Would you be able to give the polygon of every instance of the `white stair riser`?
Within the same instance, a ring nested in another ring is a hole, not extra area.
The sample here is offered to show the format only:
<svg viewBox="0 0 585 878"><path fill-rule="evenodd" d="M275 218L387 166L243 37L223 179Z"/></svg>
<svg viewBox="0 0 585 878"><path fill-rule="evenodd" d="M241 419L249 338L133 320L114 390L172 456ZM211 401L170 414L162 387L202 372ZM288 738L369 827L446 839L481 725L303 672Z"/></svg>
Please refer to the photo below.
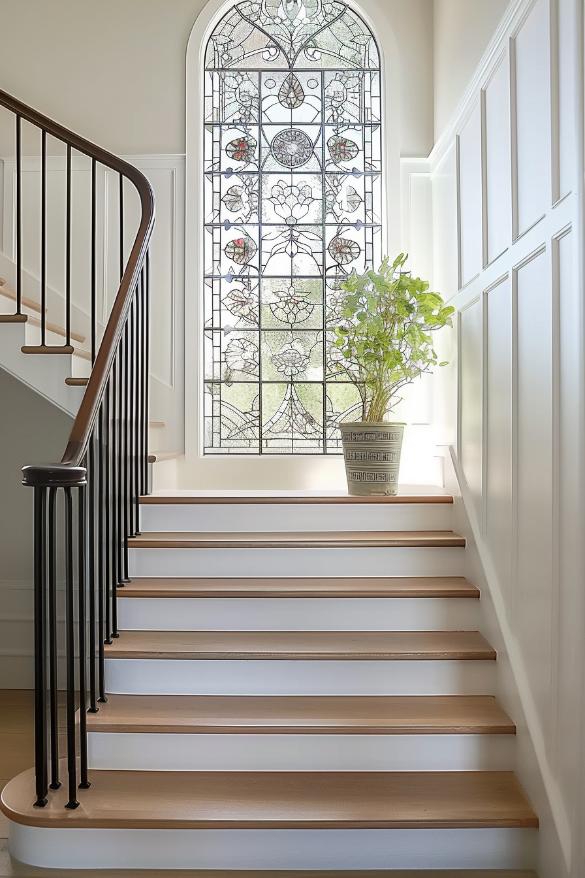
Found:
<svg viewBox="0 0 585 878"><path fill-rule="evenodd" d="M255 548L205 549L173 548L129 549L129 571L131 577L148 576L168 577L179 576L211 576L222 577L255 576L389 576L397 575L426 576L463 575L464 549L456 547L430 548L358 548L294 548Z"/></svg>
<svg viewBox="0 0 585 878"><path fill-rule="evenodd" d="M276 735L105 733L91 732L89 736L89 765L93 769L183 771L446 771L510 770L514 764L514 736L508 735Z"/></svg>
<svg viewBox="0 0 585 878"><path fill-rule="evenodd" d="M84 357L79 356L75 354L71 356L71 373L70 377L87 378L90 376L92 367L90 361Z"/></svg>
<svg viewBox="0 0 585 878"><path fill-rule="evenodd" d="M447 530L451 528L452 504L305 504L277 504L273 505L257 504L184 504L154 505L146 504L141 507L141 527L143 531L200 531L235 532L241 531L256 532L286 531L387 530Z"/></svg>
<svg viewBox="0 0 585 878"><path fill-rule="evenodd" d="M517 869L534 867L537 830L511 829L310 830L173 830L45 829L10 823L9 850L14 859L48 868L75 869L320 869Z"/></svg>
<svg viewBox="0 0 585 878"><path fill-rule="evenodd" d="M478 601L472 599L438 598L242 598L206 599L118 598L118 619L120 629L155 630L334 630L358 631L395 630L478 630Z"/></svg>
<svg viewBox="0 0 585 878"><path fill-rule="evenodd" d="M342 661L278 660L218 660L106 659L106 687L108 692L119 694L272 695L477 695L492 694L495 680L495 661Z"/></svg>

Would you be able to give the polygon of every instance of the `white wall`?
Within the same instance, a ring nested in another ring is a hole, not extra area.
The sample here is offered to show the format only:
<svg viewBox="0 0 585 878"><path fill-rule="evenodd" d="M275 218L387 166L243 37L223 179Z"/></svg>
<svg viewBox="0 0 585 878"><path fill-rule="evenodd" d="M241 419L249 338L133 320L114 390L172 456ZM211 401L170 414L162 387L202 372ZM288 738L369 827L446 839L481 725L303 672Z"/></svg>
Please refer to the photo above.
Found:
<svg viewBox="0 0 585 878"><path fill-rule="evenodd" d="M60 460L72 425L72 419L0 368L0 398L3 414L0 436L0 474L2 489L0 508L0 688L31 688L33 684L32 650L33 583L33 489L21 486L21 469L23 465Z"/></svg>
<svg viewBox="0 0 585 878"><path fill-rule="evenodd" d="M461 100L469 82L504 12L509 4L509 0L434 0L434 125L435 141L439 138Z"/></svg>
<svg viewBox="0 0 585 878"><path fill-rule="evenodd" d="M584 601L583 510L584 482L584 360L582 144L582 2L578 0L517 0L509 10L507 32L493 45L468 102L431 155L435 259L434 282L458 310L456 398L447 390L443 427L446 441L451 441L475 540L500 628L503 653L515 676L528 736L520 743L519 762L522 780L537 800L539 787L544 789L541 878L583 877L585 866L579 850L584 816L579 799L583 710ZM550 839L558 836L559 858Z"/></svg>

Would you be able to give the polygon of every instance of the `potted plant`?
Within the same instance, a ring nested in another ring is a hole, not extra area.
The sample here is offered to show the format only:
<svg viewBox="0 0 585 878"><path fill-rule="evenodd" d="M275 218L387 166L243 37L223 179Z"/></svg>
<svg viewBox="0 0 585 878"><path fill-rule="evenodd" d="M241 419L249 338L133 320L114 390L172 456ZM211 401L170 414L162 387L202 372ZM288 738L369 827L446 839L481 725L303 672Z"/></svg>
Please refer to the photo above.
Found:
<svg viewBox="0 0 585 878"><path fill-rule="evenodd" d="M358 388L362 404L362 421L340 423L349 494L354 495L397 494L404 423L389 421L388 416L399 402L401 389L436 366L442 366L433 347L432 332L450 325L454 308L445 305L441 295L429 290L429 284L405 270L408 255L400 253L392 263L386 257L377 271L370 270L361 275L354 272L341 285L343 295L340 304L341 323L335 328L335 342L340 367Z"/></svg>

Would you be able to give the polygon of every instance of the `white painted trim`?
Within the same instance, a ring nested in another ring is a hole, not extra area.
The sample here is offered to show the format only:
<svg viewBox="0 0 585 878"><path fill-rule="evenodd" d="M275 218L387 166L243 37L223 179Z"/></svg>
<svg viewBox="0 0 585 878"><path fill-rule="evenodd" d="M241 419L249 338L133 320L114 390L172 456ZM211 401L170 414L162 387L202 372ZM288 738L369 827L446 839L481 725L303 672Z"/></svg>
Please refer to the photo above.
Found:
<svg viewBox="0 0 585 878"><path fill-rule="evenodd" d="M186 241L195 245L185 247L185 366L186 370L185 419L185 449L187 461L191 460L202 470L217 467L217 457L204 456L202 442L203 408L203 370L202 331L203 227L204 223L202 198L188 198L188 193L199 191L203 178L203 75L205 46L213 29L230 6L229 0L207 0L195 21L188 41L186 60ZM400 241L400 144L397 130L389 121L400 118L400 71L396 62L398 55L396 40L391 24L372 0L345 0L348 6L356 10L375 35L381 55L381 66L387 75L383 77L383 135L385 147L383 175L384 209L387 213L383 220L387 252L397 251ZM300 481L315 458L299 455L277 455L276 459L254 455L226 455L221 458L222 468L230 468L236 477L244 459L246 466L266 471L283 463L298 470ZM326 462L324 455L317 458L323 466L333 468L334 464Z"/></svg>

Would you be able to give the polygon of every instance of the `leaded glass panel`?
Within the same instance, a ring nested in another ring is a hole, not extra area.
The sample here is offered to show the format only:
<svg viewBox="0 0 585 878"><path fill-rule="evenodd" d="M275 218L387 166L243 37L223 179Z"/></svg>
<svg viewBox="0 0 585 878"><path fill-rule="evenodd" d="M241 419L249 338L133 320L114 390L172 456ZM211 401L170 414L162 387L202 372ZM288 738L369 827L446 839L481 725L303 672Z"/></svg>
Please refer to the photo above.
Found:
<svg viewBox="0 0 585 878"><path fill-rule="evenodd" d="M339 318L340 282L353 270L361 271L381 261L382 150L380 58L374 37L360 16L344 3L330 0L246 0L235 4L214 29L206 47L204 125L204 313L205 453L251 454L330 453L340 450L337 423L360 415L359 394L340 369L332 329Z"/></svg>

